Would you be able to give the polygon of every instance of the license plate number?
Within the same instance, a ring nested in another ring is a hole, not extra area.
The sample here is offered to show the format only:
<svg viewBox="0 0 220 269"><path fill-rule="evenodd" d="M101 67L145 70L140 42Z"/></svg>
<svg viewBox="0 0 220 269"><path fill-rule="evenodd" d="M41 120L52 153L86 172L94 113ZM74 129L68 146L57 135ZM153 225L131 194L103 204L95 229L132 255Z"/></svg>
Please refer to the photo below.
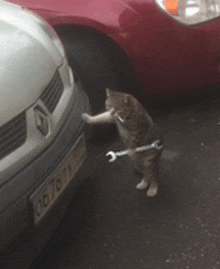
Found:
<svg viewBox="0 0 220 269"><path fill-rule="evenodd" d="M49 181L44 184L34 193L30 199L33 207L34 215L34 224L38 224L53 205L62 193L67 187L70 182L71 181L83 162L86 156L86 152L85 139L84 134L79 140L74 150L68 157L60 168L53 176Z"/></svg>

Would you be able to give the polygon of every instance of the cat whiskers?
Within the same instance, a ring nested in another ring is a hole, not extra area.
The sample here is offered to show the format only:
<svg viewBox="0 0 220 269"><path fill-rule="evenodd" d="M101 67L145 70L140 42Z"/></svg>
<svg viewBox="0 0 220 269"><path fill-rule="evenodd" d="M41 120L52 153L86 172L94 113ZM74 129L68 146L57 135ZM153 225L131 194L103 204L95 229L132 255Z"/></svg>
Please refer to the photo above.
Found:
<svg viewBox="0 0 220 269"><path fill-rule="evenodd" d="M124 123L125 122L123 118L117 114L119 113L117 112L116 111L115 115L119 120L120 122Z"/></svg>
<svg viewBox="0 0 220 269"><path fill-rule="evenodd" d="M117 115L117 117L120 121L124 123L124 121L121 117Z"/></svg>

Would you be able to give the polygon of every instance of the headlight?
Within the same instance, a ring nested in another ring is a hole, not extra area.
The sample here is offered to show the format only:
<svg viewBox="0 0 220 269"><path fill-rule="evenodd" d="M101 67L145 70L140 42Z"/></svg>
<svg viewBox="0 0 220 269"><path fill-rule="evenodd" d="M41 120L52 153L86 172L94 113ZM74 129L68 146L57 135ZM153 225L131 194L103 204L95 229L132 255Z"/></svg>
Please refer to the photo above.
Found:
<svg viewBox="0 0 220 269"><path fill-rule="evenodd" d="M204 22L211 20L220 16L220 0L155 0L158 5L164 10L171 15L178 21L188 25L198 24Z"/></svg>
<svg viewBox="0 0 220 269"><path fill-rule="evenodd" d="M65 51L63 46L60 40L60 39L53 28L45 21L39 16L35 13L25 8L23 8L26 12L30 14L33 18L41 27L44 31L53 41L55 46L62 56L63 57L65 57Z"/></svg>

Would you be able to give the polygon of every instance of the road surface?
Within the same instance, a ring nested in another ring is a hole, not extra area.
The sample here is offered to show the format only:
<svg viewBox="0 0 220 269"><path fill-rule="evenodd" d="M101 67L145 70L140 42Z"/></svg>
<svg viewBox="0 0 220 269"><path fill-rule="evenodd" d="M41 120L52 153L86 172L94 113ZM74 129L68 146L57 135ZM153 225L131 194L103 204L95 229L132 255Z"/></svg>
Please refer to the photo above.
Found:
<svg viewBox="0 0 220 269"><path fill-rule="evenodd" d="M155 119L164 134L165 149L161 160L160 187L158 195L154 198L148 198L145 191L138 191L135 187L140 180L140 176L134 172L131 162L127 157L122 157L113 163L108 163L105 154L109 149L114 150L123 149L121 142L117 139L107 144L99 154L94 157L95 161L88 176L78 190L64 219L38 258L32 265L30 269L149 269L214 269L220 268L220 113L220 97L216 95L206 97L174 100L176 101L161 104L156 114L152 112Z"/></svg>

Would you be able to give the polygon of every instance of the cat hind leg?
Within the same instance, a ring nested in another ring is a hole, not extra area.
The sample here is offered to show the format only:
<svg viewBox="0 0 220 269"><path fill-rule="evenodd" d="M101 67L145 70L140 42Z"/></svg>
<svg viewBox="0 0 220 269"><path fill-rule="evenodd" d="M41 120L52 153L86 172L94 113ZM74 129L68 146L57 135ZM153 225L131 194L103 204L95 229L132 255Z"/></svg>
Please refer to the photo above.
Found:
<svg viewBox="0 0 220 269"><path fill-rule="evenodd" d="M156 195L158 192L158 182L154 181L151 181L150 184L149 188L146 194L147 194L148 197L152 197L156 196Z"/></svg>
<svg viewBox="0 0 220 269"><path fill-rule="evenodd" d="M140 183L138 184L137 184L136 188L140 190L142 190L148 187L149 183L149 181L144 177Z"/></svg>

